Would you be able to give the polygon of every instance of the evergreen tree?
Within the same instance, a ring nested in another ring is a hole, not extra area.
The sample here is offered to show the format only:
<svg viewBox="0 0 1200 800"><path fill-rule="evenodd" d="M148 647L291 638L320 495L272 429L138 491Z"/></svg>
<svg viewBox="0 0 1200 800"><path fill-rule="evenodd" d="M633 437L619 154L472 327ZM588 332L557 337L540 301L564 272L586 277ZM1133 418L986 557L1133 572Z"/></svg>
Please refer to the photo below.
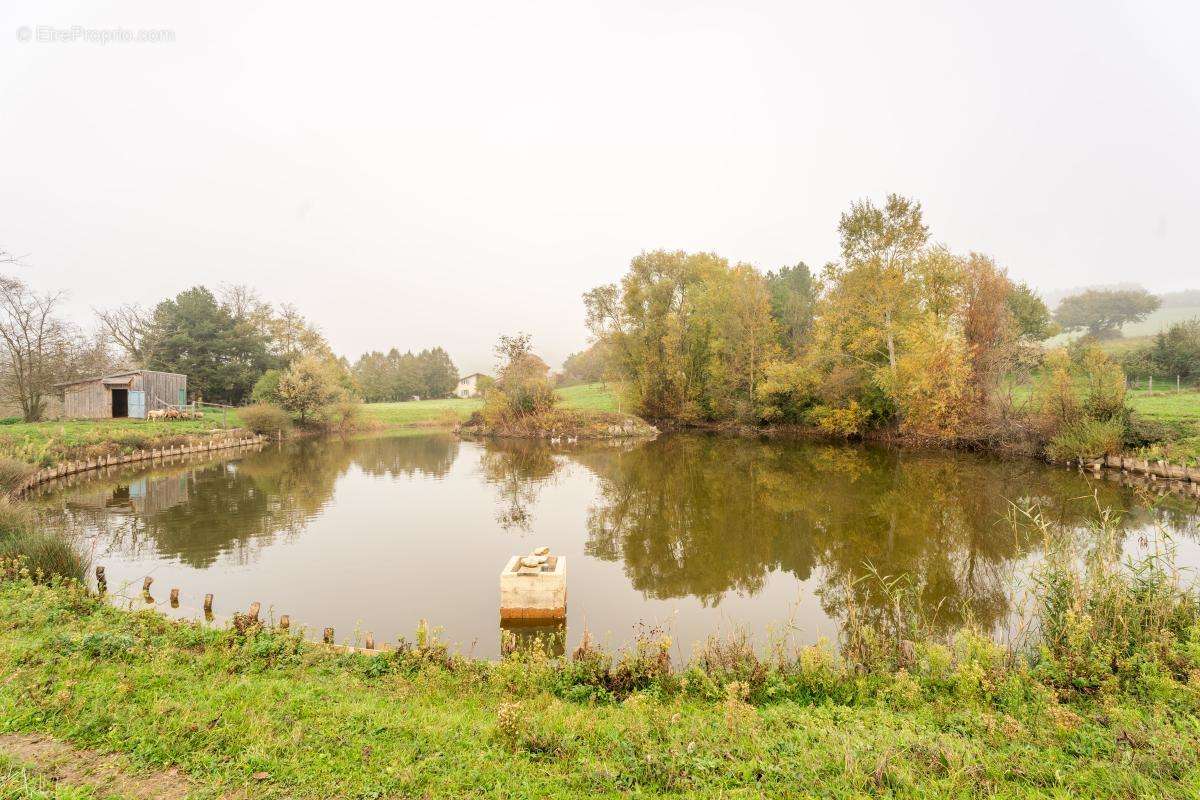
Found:
<svg viewBox="0 0 1200 800"><path fill-rule="evenodd" d="M238 320L202 285L179 293L175 298L162 301L154 310L145 338L146 365L149 369L187 374L191 392L212 401L238 404L248 397L255 383L270 364L265 337L244 320Z"/></svg>

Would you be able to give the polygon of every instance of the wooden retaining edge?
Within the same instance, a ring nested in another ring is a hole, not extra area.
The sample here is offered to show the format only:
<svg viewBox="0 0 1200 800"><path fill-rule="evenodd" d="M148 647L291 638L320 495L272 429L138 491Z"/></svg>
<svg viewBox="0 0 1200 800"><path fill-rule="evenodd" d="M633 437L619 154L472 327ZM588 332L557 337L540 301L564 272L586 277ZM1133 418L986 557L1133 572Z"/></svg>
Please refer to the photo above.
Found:
<svg viewBox="0 0 1200 800"><path fill-rule="evenodd" d="M267 442L268 438L260 434L247 437L237 438L216 438L194 445L136 451L132 453L105 456L94 459L61 462L34 472L19 486L12 493L18 497L41 484L63 477L103 468L145 461L159 461L184 455L248 446Z"/></svg>
<svg viewBox="0 0 1200 800"><path fill-rule="evenodd" d="M1167 482L1166 486L1200 496L1200 468L1187 467L1160 460L1139 459L1130 456L1108 455L1101 459L1096 459L1085 462L1081 460L1080 467L1089 469L1098 475L1102 471L1144 477L1153 482L1161 479Z"/></svg>
<svg viewBox="0 0 1200 800"><path fill-rule="evenodd" d="M203 604L203 611L194 607L180 604L180 590L176 587L171 587L169 597L170 608L188 615L201 618L209 625L216 624L233 626L239 616L249 620L251 624L258 625L291 635L300 635L291 633L292 626L289 614L284 614L272 625L260 619L261 603L256 601L251 603L246 613L234 612L231 616L213 614L213 594L205 594ZM334 628L324 628L322 640L316 641L304 638L305 645L340 654L386 655L397 650L397 645L376 642L372 632L364 633L364 646L337 644L334 640ZM162 603L150 596L149 588L153 581L153 577L145 576L140 598L151 603L148 607L160 614L167 616L161 608ZM98 587L102 587L101 596L107 595L107 584L104 566L95 567ZM136 605L136 599L126 595L108 595L110 603L118 604L122 601L127 601Z"/></svg>

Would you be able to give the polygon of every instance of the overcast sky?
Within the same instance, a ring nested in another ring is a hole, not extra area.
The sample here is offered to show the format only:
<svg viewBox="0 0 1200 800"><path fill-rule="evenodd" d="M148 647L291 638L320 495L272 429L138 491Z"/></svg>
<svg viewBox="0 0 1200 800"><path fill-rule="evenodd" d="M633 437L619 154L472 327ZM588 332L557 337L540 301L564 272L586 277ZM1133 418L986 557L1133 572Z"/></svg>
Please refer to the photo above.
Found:
<svg viewBox="0 0 1200 800"><path fill-rule="evenodd" d="M882 3L517 2L348 4L246 3L7 3L0 4L0 247L27 256L20 274L39 289L68 288L71 314L90 325L90 308L134 301L149 305L194 284L246 283L271 300L291 302L322 327L336 350L353 358L367 349L446 347L464 373L492 368L491 346L499 333L526 330L552 366L586 343L580 293L622 275L631 257L645 249L709 250L768 269L802 260L816 266L837 255L836 218L854 199L900 192L920 198L935 237L956 249L989 252L1015 276L1045 289L1135 279L1154 291L1200 285L1194 232L1200 208L1200 3ZM39 28L166 29L172 42L47 41Z"/></svg>

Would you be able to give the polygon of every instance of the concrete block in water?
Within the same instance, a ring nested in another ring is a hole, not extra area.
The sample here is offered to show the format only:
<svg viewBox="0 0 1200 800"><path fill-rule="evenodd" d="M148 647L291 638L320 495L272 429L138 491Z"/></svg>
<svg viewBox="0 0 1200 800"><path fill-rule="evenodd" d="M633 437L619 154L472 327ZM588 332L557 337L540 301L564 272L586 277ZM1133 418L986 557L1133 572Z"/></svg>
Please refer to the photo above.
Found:
<svg viewBox="0 0 1200 800"><path fill-rule="evenodd" d="M522 567L521 562L522 556L513 556L507 563L500 575L500 619L558 619L566 616L566 566L564 557L549 556L544 564L536 567Z"/></svg>

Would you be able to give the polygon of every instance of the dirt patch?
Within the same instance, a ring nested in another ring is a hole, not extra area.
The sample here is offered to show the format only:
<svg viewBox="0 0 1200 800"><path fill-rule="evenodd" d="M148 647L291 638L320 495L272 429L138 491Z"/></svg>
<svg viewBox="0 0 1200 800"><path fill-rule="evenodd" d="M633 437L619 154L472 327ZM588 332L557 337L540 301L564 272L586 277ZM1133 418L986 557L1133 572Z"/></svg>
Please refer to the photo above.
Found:
<svg viewBox="0 0 1200 800"><path fill-rule="evenodd" d="M140 775L131 774L118 756L80 749L51 737L34 734L0 734L0 752L23 764L51 781L77 787L94 787L100 794L109 793L131 800L185 800L195 788L184 774L174 769Z"/></svg>

